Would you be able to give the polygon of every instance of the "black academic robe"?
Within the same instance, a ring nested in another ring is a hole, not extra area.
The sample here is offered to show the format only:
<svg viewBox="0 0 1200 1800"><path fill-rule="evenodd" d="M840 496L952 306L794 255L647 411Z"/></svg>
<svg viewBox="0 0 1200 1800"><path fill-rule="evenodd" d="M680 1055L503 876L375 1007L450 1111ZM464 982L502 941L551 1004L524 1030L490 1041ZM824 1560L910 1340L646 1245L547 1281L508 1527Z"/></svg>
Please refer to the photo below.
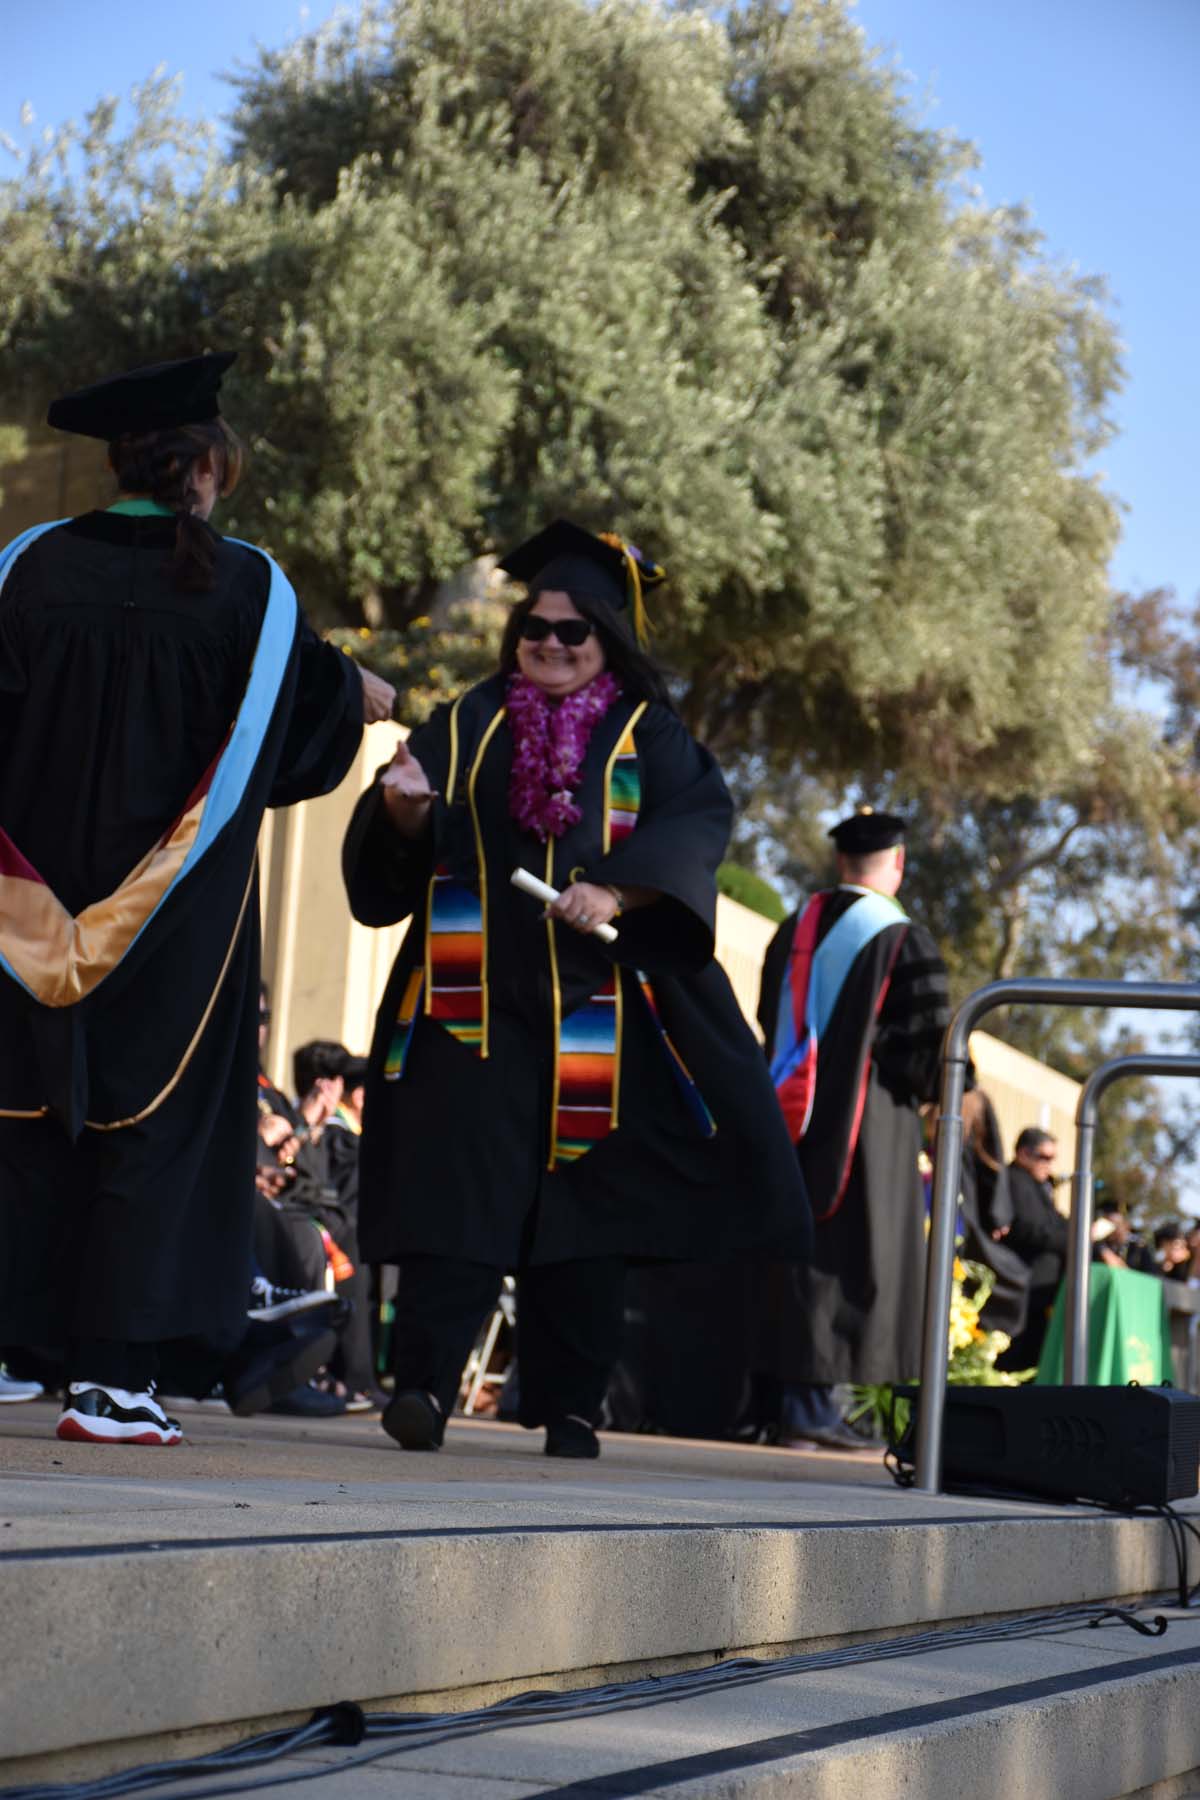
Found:
<svg viewBox="0 0 1200 1800"><path fill-rule="evenodd" d="M1028 1268L1018 1254L1009 1247L1007 1236L997 1240L992 1232L1012 1225L1013 1209L1009 1170L1004 1163L1002 1136L998 1119L986 1093L978 1096L982 1109L978 1142L964 1142L961 1199L963 1254L970 1260L983 1263L993 1272L994 1284L980 1321L986 1329L1003 1331L1011 1337L1022 1331L1027 1317L1029 1281Z"/></svg>
<svg viewBox="0 0 1200 1800"><path fill-rule="evenodd" d="M504 1268L606 1256L677 1259L790 1244L796 1256L806 1249L808 1217L802 1183L756 1042L714 957L715 872L727 842L732 807L718 768L667 707L650 704L634 728L643 799L635 830L604 855L602 821L607 767L635 708L621 698L593 731L576 796L583 820L547 847L514 823L507 805L512 746L506 722L485 734L504 704L504 680L497 675L467 693L456 714L457 779L448 793L452 719L445 707L413 735L410 746L437 792L430 834L410 843L393 830L377 785L362 797L346 837L343 868L353 914L370 926L413 920L380 1006L366 1086L360 1177L360 1244L369 1261L394 1262L416 1254L467 1259ZM479 892L476 826L486 880L490 1054L482 1058L422 1012L417 1016L402 1079L384 1079L388 1049L410 972L424 956L428 883L435 860ZM577 1160L549 1169L556 1003L564 1019L596 992L615 962L623 998L618 1127ZM541 905L509 884L518 865L562 888L574 877L656 889L662 898L621 917L615 947L543 919ZM661 1020L716 1123L710 1137L689 1104L637 980L639 969L651 979Z"/></svg>
<svg viewBox="0 0 1200 1800"><path fill-rule="evenodd" d="M814 1246L807 1264L773 1270L763 1311L762 1369L787 1383L871 1383L909 1379L919 1371L926 1256L924 1187L917 1163L922 1144L918 1107L936 1095L941 1045L949 1015L946 970L929 933L914 921L897 918L866 945L852 964L820 1044L814 1104L808 1130L795 1151L809 1189L814 1215ZM765 955L758 1017L770 1044L798 914L783 922ZM838 1191L865 1064L867 1077L861 1124L843 1193ZM859 890L844 887L833 895L823 915L821 937L859 897Z"/></svg>
<svg viewBox="0 0 1200 1800"><path fill-rule="evenodd" d="M353 664L313 636L290 596L269 608L270 567L261 555L214 535L216 586L197 595L176 592L168 574L174 521L95 512L50 530L22 551L0 591L0 828L27 864L72 915L105 899L178 822L206 771L221 753L231 811L215 838L96 987L75 1002L46 1003L7 973L0 973L0 1332L11 1341L62 1343L67 1336L138 1341L241 1334L251 1265L259 960L256 843L263 810L331 790L347 771L362 736L361 685ZM235 720L245 721L255 656L263 685L254 753L222 752Z"/></svg>

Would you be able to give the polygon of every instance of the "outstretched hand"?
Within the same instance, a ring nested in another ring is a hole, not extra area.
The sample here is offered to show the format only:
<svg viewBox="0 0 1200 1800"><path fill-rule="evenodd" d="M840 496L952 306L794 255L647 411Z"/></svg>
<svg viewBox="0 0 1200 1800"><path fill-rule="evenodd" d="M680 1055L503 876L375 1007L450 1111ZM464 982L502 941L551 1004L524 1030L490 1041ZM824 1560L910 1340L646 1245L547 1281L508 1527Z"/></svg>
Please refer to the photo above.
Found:
<svg viewBox="0 0 1200 1800"><path fill-rule="evenodd" d="M392 822L402 835L413 837L420 835L427 825L432 801L435 795L421 764L402 740L397 746L391 763L380 778L385 804Z"/></svg>
<svg viewBox="0 0 1200 1800"><path fill-rule="evenodd" d="M394 687L381 677L360 665L359 670L362 686L363 719L365 724L385 721L391 717L396 695Z"/></svg>

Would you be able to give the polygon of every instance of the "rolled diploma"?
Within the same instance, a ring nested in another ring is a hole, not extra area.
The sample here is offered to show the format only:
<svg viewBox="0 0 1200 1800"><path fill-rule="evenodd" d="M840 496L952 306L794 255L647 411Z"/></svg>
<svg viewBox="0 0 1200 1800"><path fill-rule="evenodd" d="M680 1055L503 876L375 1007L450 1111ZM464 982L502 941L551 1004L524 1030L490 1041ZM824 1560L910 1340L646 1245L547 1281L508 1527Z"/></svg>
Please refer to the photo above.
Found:
<svg viewBox="0 0 1200 1800"><path fill-rule="evenodd" d="M522 868L516 868L511 875L511 885L548 905L560 898L560 892ZM609 923L598 923L590 928L590 934L598 936L604 942L611 943L616 941L618 934L616 929Z"/></svg>

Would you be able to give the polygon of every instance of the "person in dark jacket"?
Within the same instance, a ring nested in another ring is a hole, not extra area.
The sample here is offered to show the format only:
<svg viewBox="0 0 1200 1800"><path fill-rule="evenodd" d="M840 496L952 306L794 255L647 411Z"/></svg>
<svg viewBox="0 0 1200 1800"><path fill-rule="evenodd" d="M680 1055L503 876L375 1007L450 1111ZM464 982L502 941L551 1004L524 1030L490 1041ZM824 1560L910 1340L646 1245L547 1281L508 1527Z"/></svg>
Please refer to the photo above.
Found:
<svg viewBox="0 0 1200 1800"><path fill-rule="evenodd" d="M1068 1239L1068 1222L1054 1207L1052 1173L1058 1149L1054 1136L1042 1128L1027 1127L1019 1134L1008 1173L1013 1220L1003 1243L1020 1257L1029 1270L1029 1293L1026 1323L996 1364L999 1368L1016 1371L1034 1367L1038 1363L1050 1313L1065 1269Z"/></svg>

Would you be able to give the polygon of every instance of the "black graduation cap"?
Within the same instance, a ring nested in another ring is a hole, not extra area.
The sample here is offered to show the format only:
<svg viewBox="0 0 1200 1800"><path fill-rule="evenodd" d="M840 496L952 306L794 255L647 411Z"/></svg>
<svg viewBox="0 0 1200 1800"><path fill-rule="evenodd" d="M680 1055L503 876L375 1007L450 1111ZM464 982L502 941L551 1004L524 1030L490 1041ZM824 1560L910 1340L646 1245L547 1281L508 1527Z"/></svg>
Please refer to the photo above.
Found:
<svg viewBox="0 0 1200 1800"><path fill-rule="evenodd" d="M868 805L859 808L853 815L835 825L827 834L834 842L838 851L850 856L861 856L888 849L903 843L906 829L905 821L895 815L876 811Z"/></svg>
<svg viewBox="0 0 1200 1800"><path fill-rule="evenodd" d="M646 642L646 627L642 595L643 588L663 581L666 571L614 534L597 535L561 518L501 557L498 566L507 574L524 583L532 593L550 589L601 600L618 612L630 609L638 644Z"/></svg>
<svg viewBox="0 0 1200 1800"><path fill-rule="evenodd" d="M208 421L219 415L219 390L222 378L236 358L238 352L221 352L144 366L119 374L52 401L47 414L47 424L57 429L110 442L120 437Z"/></svg>

